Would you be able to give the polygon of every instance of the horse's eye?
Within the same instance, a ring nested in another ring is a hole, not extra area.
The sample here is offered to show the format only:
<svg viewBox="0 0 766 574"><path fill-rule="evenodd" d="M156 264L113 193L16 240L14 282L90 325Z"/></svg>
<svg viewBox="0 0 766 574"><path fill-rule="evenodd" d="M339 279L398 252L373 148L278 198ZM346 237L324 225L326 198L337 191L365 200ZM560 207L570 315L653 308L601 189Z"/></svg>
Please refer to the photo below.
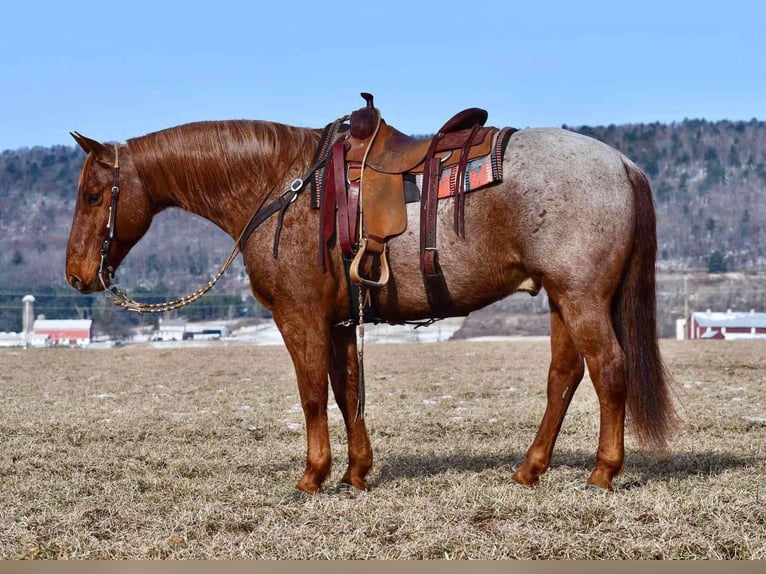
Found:
<svg viewBox="0 0 766 574"><path fill-rule="evenodd" d="M85 199L87 204L90 206L96 206L100 204L102 200L102 195L100 194L88 194Z"/></svg>

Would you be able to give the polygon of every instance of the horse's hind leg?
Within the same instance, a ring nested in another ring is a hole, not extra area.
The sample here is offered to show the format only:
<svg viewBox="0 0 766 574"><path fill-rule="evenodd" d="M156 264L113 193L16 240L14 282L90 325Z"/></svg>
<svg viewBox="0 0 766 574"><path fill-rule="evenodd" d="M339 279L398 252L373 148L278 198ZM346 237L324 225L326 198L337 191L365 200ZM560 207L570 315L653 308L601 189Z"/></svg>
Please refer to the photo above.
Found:
<svg viewBox="0 0 766 574"><path fill-rule="evenodd" d="M528 450L524 461L513 476L514 480L525 485L534 485L549 466L553 449L564 418L572 398L584 375L584 364L582 356L575 346L561 316L559 309L551 301L551 360L548 377L546 410L534 441Z"/></svg>
<svg viewBox="0 0 766 574"><path fill-rule="evenodd" d="M368 485L365 479L373 464L373 455L364 419L356 417L359 393L359 373L355 330L355 326L341 326L331 329L330 368L330 378L335 398L344 419L348 440L348 467L341 481L360 489L367 489Z"/></svg>
<svg viewBox="0 0 766 574"><path fill-rule="evenodd" d="M563 317L575 344L585 358L591 379L598 397L600 409L600 422L599 445L594 469L587 483L612 490L612 479L621 471L624 459L624 431L626 396L626 387L624 369L624 354L615 334L611 321L610 304L606 299L594 300L590 298L584 298L574 301L562 302Z"/></svg>

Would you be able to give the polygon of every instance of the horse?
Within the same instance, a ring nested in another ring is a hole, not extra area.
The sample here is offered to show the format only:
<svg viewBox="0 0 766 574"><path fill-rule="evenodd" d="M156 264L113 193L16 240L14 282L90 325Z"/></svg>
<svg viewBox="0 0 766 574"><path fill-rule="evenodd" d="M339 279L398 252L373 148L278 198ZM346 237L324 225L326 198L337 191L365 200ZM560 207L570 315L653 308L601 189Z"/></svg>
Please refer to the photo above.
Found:
<svg viewBox="0 0 766 574"><path fill-rule="evenodd" d="M662 363L657 336L655 288L656 224L651 185L642 170L622 153L597 140L560 128L526 128L513 133L502 155L504 180L464 196L464 229L459 236L452 227L453 205L449 199L438 201L438 259L457 315L465 315L520 290L534 295L544 287L550 303L550 359L547 381L547 403L538 431L512 479L521 485L535 486L550 465L554 445L570 403L587 367L598 397L600 420L598 446L588 484L613 491L613 478L624 468L626 419L642 447L663 453L677 421L670 377ZM306 426L306 466L296 488L310 494L319 492L330 473L332 461L328 427L328 386L332 389L347 432L348 464L340 483L368 490L368 474L373 466L373 453L364 418L355 409L362 396L355 311L349 304L349 284L338 244L331 240L324 264L317 263L320 216L305 193L280 201L310 169L322 131L256 119L191 122L110 145L75 133L71 134L87 155L82 167L66 257L66 281L82 294L109 289L114 271L149 228L155 214L173 206L210 220L237 241L256 210L269 203L278 205L244 241L241 250L253 295L274 317L294 366ZM367 292L381 319L394 324L433 317L419 266L418 205L408 204L406 231L388 241L389 281L381 287ZM110 265L105 267L99 251L105 251ZM103 238L110 223L113 237Z"/></svg>

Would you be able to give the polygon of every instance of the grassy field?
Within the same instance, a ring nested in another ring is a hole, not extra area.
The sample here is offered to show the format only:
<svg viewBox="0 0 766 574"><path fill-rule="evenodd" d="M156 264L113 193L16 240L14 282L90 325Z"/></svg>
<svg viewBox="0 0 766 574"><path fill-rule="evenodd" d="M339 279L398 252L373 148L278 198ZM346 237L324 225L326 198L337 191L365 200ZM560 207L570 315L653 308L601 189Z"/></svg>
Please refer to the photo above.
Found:
<svg viewBox="0 0 766 574"><path fill-rule="evenodd" d="M597 446L597 405L592 386L585 381L576 395L558 442L552 467L536 489L521 487L509 480L533 437L544 409L548 343L521 340L504 342L367 345L368 423L377 460L368 493L339 488L338 481L346 465L345 435L338 409L330 407L334 472L323 494L309 498L293 489L303 470L305 447L303 423L292 366L284 348L231 345L170 349L135 347L107 350L0 350L0 558L484 558L766 558L766 342L662 342L663 355L679 386L678 402L685 422L666 459L657 460L639 451L629 434L625 472L616 480L614 493L584 488Z"/></svg>

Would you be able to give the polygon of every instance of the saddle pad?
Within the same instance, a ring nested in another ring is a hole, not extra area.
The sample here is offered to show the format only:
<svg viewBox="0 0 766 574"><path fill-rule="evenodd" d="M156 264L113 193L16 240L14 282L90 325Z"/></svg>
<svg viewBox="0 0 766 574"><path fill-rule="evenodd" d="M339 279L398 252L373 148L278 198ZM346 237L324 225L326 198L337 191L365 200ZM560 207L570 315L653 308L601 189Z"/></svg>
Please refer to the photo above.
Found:
<svg viewBox="0 0 766 574"><path fill-rule="evenodd" d="M466 166L464 192L471 192L501 181L503 177L503 155L510 137L517 129L506 127L495 134L495 140L492 145L492 150L489 155L469 161ZM458 165L453 165L442 170L439 181L438 198L443 199L454 195L457 185ZM423 184L423 174L418 172L415 176L415 184L422 194Z"/></svg>

